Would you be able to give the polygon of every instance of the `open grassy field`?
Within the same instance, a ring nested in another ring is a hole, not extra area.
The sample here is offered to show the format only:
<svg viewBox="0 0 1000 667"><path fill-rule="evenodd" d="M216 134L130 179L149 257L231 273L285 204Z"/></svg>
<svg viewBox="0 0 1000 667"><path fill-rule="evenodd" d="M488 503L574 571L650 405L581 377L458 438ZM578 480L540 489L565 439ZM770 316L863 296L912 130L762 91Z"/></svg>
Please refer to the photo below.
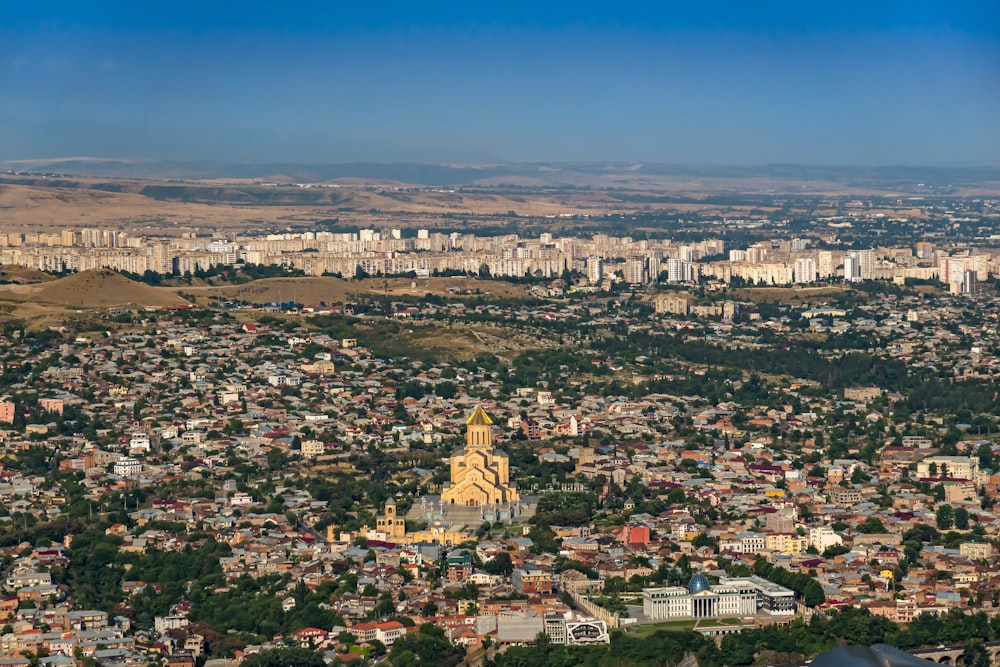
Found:
<svg viewBox="0 0 1000 667"><path fill-rule="evenodd" d="M669 621L659 623L638 625L636 632L638 636L643 637L653 634L660 630L675 631L690 631L694 629L696 621L692 619Z"/></svg>
<svg viewBox="0 0 1000 667"><path fill-rule="evenodd" d="M720 618L718 619L688 619L660 622L662 623L645 624L637 626L637 635L641 637L647 636L661 630L676 631L687 631L696 630L701 627L726 626L739 626L744 625L743 621L739 618Z"/></svg>
<svg viewBox="0 0 1000 667"><path fill-rule="evenodd" d="M349 226L390 225L397 227L424 226L444 215L496 216L513 214L530 217L603 215L650 208L614 199L605 192L589 191L571 194L543 191L521 195L475 191L425 190L410 192L403 189L350 186L308 189L266 187L250 183L186 183L182 185L152 181L92 179L70 179L47 182L29 179L0 182L0 211L6 228L14 232L99 226L126 230L132 233L177 233L181 230L258 229L267 226L300 225L335 218Z"/></svg>
<svg viewBox="0 0 1000 667"><path fill-rule="evenodd" d="M848 294L864 294L864 292L846 284L839 284L816 287L752 287L732 289L731 293L734 298L752 301L758 303L777 303L796 306L822 304ZM899 289L914 294L940 295L948 293L938 285L909 285Z"/></svg>
<svg viewBox="0 0 1000 667"><path fill-rule="evenodd" d="M174 292L190 295L198 304L216 299L232 300L253 304L264 304L289 301L310 305L322 303L348 303L365 297L380 296L423 296L427 294L442 296L455 296L465 294L479 294L497 297L521 299L531 296L524 286L498 281L491 281L472 278L430 278L418 279L392 278L387 280L372 278L357 281L325 276L320 277L270 278L239 285L215 286L194 286L170 288Z"/></svg>
<svg viewBox="0 0 1000 667"><path fill-rule="evenodd" d="M735 289L731 292L734 298L756 302L773 302L792 305L813 304L825 302L852 290L849 286L842 285L800 288L778 287L755 287Z"/></svg>
<svg viewBox="0 0 1000 667"><path fill-rule="evenodd" d="M492 327L460 323L453 325L441 322L423 321L408 321L404 322L381 319L366 319L353 323L354 334L377 352L387 356L405 356L418 358L431 363L442 360L453 361L463 361L490 354L509 360L522 351L546 348L555 344L551 341L527 335L506 327Z"/></svg>

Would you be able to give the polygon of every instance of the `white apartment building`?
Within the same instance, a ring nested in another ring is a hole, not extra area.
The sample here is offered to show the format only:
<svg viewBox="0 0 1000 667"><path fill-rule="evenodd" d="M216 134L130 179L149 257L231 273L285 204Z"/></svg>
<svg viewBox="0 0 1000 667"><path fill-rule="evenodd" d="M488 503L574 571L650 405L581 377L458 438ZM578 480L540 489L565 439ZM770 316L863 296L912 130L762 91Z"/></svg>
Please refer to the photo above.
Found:
<svg viewBox="0 0 1000 667"><path fill-rule="evenodd" d="M848 254L844 259L844 278L845 282L859 282L862 280L860 264L858 258L855 254Z"/></svg>
<svg viewBox="0 0 1000 667"><path fill-rule="evenodd" d="M593 284L599 283L603 278L603 261L598 257L590 257L587 261L586 268L588 281Z"/></svg>
<svg viewBox="0 0 1000 667"><path fill-rule="evenodd" d="M113 466L113 471L115 475L124 478L136 477L141 473L142 465L140 461L131 457L123 457L115 462Z"/></svg>
<svg viewBox="0 0 1000 667"><path fill-rule="evenodd" d="M667 281L672 283L683 282L693 282L696 278L696 273L695 266L691 262L678 259L667 259Z"/></svg>
<svg viewBox="0 0 1000 667"><path fill-rule="evenodd" d="M798 284L809 283L816 282L818 275L816 261L812 258L800 258L795 261L793 269L793 281Z"/></svg>
<svg viewBox="0 0 1000 667"><path fill-rule="evenodd" d="M135 433L131 435L129 442L129 451L149 452L151 448L151 441L149 435L145 433Z"/></svg>
<svg viewBox="0 0 1000 667"><path fill-rule="evenodd" d="M820 526L816 527L811 527L808 532L808 537L809 545L821 553L829 547L841 545L843 541L840 535L836 534L831 526Z"/></svg>

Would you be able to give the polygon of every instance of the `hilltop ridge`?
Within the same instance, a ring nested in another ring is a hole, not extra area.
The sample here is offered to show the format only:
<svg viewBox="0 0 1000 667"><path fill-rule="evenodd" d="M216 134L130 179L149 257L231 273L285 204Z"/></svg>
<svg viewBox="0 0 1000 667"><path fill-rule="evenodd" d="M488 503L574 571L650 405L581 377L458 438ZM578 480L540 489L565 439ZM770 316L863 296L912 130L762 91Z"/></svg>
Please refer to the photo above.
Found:
<svg viewBox="0 0 1000 667"><path fill-rule="evenodd" d="M13 290L11 286L4 290L0 290L1 295L5 290L13 295L27 297L34 301L70 306L85 307L107 307L131 304L139 306L148 306L157 307L183 304L188 302L173 290L153 287L134 281L110 269L96 269L84 271L37 285L16 286L20 289Z"/></svg>

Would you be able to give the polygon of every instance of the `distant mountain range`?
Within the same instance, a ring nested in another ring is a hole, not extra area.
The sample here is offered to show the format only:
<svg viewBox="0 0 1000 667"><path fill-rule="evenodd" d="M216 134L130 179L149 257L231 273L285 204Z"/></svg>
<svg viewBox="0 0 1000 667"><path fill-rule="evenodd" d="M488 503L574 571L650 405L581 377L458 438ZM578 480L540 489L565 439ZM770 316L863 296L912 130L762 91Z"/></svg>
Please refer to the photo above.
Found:
<svg viewBox="0 0 1000 667"><path fill-rule="evenodd" d="M942 188L1000 183L1000 167L836 167L777 164L754 166L711 166L640 163L429 164L409 163L298 164L294 163L236 164L198 161L178 162L73 157L0 162L0 169L5 170L101 177L186 180L235 179L296 183L352 182L357 183L390 183L450 187L599 187L646 188L669 185L703 189L711 183L722 187L728 181L773 181L777 183L828 183L857 188L912 190L916 187Z"/></svg>

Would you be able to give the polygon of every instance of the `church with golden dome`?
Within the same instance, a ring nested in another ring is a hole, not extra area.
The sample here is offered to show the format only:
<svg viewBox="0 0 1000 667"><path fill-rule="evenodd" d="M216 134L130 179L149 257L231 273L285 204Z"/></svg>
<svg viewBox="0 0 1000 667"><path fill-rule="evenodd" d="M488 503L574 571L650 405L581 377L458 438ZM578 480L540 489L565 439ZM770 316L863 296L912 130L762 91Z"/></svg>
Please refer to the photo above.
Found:
<svg viewBox="0 0 1000 667"><path fill-rule="evenodd" d="M450 483L445 483L440 500L446 504L473 506L493 505L518 502L519 496L516 486L509 481L509 462L507 454L493 447L492 420L479 405L466 420L466 443L464 448L455 451L450 460Z"/></svg>

